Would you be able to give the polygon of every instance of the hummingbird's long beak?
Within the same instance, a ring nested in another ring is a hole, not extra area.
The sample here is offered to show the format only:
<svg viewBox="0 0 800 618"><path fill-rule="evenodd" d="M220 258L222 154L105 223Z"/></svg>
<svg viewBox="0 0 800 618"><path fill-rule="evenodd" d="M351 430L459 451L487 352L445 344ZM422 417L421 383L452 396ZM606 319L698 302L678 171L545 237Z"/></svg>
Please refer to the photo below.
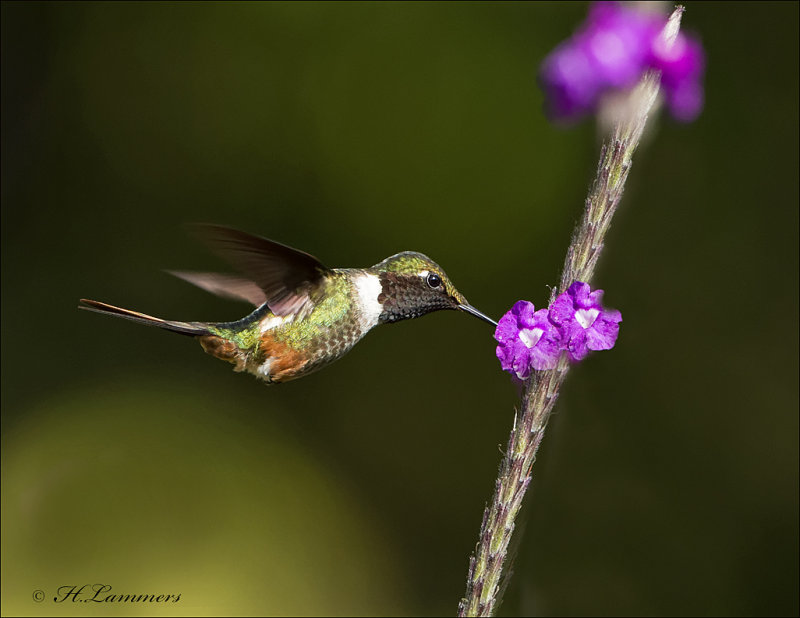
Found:
<svg viewBox="0 0 800 618"><path fill-rule="evenodd" d="M497 327L497 322L496 322L475 308L468 304L464 303L457 305L459 309L468 313Z"/></svg>

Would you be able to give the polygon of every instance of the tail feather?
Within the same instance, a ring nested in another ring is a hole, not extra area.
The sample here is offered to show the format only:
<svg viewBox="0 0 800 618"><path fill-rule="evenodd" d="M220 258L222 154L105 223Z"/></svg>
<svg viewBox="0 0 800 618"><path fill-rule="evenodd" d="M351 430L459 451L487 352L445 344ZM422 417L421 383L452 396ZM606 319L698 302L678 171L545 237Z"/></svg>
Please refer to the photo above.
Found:
<svg viewBox="0 0 800 618"><path fill-rule="evenodd" d="M87 299L79 299L82 304L79 308L103 314L124 318L138 323L157 327L188 336L199 336L208 335L210 331L201 323L195 323L165 320L142 313L118 307L101 302Z"/></svg>

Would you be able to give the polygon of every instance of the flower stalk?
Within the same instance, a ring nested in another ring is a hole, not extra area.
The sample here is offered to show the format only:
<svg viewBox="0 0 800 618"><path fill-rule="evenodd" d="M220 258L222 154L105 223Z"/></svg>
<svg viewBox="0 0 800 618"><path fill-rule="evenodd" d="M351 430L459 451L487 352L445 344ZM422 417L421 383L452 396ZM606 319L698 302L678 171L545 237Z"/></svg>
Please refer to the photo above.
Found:
<svg viewBox="0 0 800 618"><path fill-rule="evenodd" d="M566 355L562 354L555 368L533 372L525 381L521 404L521 415L515 414L513 426L499 471L491 504L484 512L479 541L470 560L465 597L459 603L458 616L491 616L500 604L499 592L507 556L508 547L514 531L516 518L531 480L531 470L549 418L569 368ZM576 281L591 282L613 216L620 201L636 149L640 142L649 115L658 99L661 75L658 71L648 70L631 94L622 112L618 113L611 137L603 144L595 179L586 201L581 223L575 229L567 253L558 288L551 291L550 304ZM664 43L667 49L674 43L678 35L683 7L677 6L662 33Z"/></svg>

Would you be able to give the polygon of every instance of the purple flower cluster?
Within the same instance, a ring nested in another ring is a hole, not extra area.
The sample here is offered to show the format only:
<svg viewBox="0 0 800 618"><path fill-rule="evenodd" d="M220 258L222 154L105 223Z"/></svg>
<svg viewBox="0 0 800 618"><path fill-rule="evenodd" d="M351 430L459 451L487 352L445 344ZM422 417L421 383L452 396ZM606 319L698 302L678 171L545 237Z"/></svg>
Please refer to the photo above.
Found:
<svg viewBox="0 0 800 618"><path fill-rule="evenodd" d="M647 69L653 68L662 71L661 85L668 109L676 119L686 122L694 120L699 114L703 105L702 79L704 68L704 53L701 45L697 39L680 32L672 45L668 47L661 35L667 17L613 2L597 2L592 5L587 20L571 38L561 44L544 60L540 74L540 81L546 93L546 106L550 117L559 120L574 120L596 109L605 94L633 87Z"/></svg>
<svg viewBox="0 0 800 618"><path fill-rule="evenodd" d="M603 290L592 291L588 283L574 282L566 292L558 296L549 309L536 310L533 304L527 301L519 301L500 319L494 336L498 343L496 353L503 369L522 379L527 378L533 370L551 369L555 367L562 352L566 351L570 360L579 361L586 357L590 350L604 350L613 348L618 335L621 313L616 310L604 309L601 304Z"/></svg>

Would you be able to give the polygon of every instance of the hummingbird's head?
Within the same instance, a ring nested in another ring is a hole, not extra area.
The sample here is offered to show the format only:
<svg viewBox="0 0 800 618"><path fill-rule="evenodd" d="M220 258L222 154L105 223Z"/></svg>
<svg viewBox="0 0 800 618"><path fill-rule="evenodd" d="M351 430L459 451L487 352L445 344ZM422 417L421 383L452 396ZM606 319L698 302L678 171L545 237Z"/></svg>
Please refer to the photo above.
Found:
<svg viewBox="0 0 800 618"><path fill-rule="evenodd" d="M495 322L469 304L465 297L458 291L438 264L425 255L415 252L402 252L387 258L370 269L378 278L382 289L377 300L383 307L378 322L385 323L418 317L437 310L462 310L496 326Z"/></svg>

